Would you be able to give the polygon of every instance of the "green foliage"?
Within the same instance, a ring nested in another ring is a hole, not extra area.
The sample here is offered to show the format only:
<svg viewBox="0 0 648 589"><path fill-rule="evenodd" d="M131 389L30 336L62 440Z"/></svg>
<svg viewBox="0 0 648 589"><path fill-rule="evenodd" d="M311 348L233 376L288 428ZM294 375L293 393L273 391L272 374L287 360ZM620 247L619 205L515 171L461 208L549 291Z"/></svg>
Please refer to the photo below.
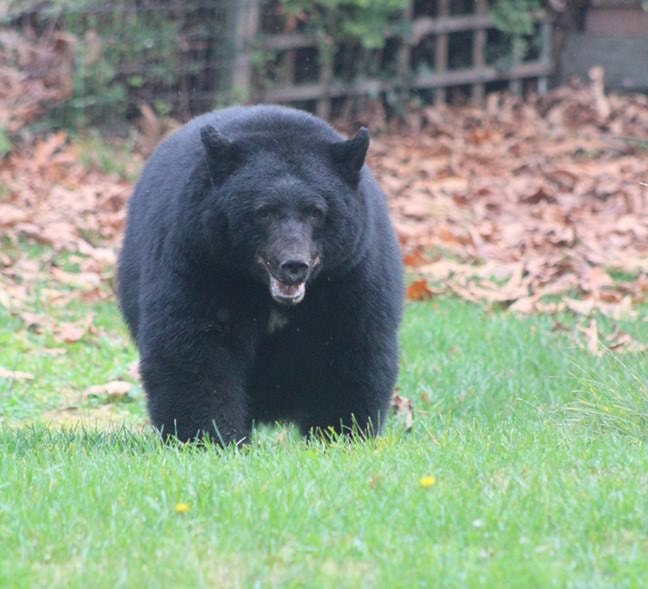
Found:
<svg viewBox="0 0 648 589"><path fill-rule="evenodd" d="M183 22L168 10L153 10L153 5L148 1L138 10L132 10L132 0L113 0L110 11L100 10L105 3L101 0L82 0L71 9L59 0L56 5L58 11L55 16L63 29L75 35L77 39L75 59L74 94L65 111L66 123L86 125L91 122L109 123L111 119L126 120L130 99L147 83L155 87L174 87L179 63L178 58L177 39Z"/></svg>
<svg viewBox="0 0 648 589"><path fill-rule="evenodd" d="M281 2L288 14L306 16L308 30L317 34L322 60L326 62L331 60L335 44L341 41L354 41L360 43L365 49L379 49L385 46L385 31L407 5L407 0L282 0Z"/></svg>
<svg viewBox="0 0 648 589"><path fill-rule="evenodd" d="M230 0L188 0L181 2L173 0L48 0L9 0L3 19L10 23L28 22L37 34L49 34L53 29L71 33L75 39L73 96L51 112L51 120L56 126L83 127L91 124L114 128L137 115L139 102L145 101L162 117L173 114L182 118L215 106L218 95L248 99L237 89L228 89L228 72L233 60L232 20L237 10L248 10L247 3ZM335 64L337 77L345 81L364 76L391 77L395 72L394 49L410 25L401 18L409 0L267 0L262 4L271 11L278 8L278 19L292 18L300 31L314 34L318 41L317 56L303 62L314 72L324 64ZM492 0L490 11L496 28L508 35L496 50L498 64L506 67L514 59L523 59L534 41L534 24L530 12L542 8L541 0ZM252 54L261 84L267 86L282 80L280 54L273 55L264 50ZM387 37L397 38L391 47L387 46ZM397 104L401 96L398 91L391 98Z"/></svg>
<svg viewBox="0 0 648 589"><path fill-rule="evenodd" d="M194 96L203 97L221 83L220 72L227 70L220 54L226 50L229 19L235 1L177 0L77 0L50 0L46 2L13 0L9 5L6 18L11 22L20 22L27 14L37 33L58 30L71 34L75 40L73 94L69 100L52 111L51 118L55 125L77 127L91 124L115 128L115 124L124 125L127 119L138 114L138 104L143 101L151 105L160 117L172 113L187 117L194 109ZM207 66L217 63L217 68ZM205 110L200 104L196 109Z"/></svg>
<svg viewBox="0 0 648 589"><path fill-rule="evenodd" d="M500 64L505 63L510 65L515 59L519 60L523 59L530 49L534 41L532 37L534 33L534 22L532 16L533 12L542 9L541 0L495 0L490 9L490 15L496 29L510 36L510 52L514 55L509 55L499 60Z"/></svg>
<svg viewBox="0 0 648 589"><path fill-rule="evenodd" d="M366 49L380 49L384 47L386 38L385 32L392 26L398 26L399 17L408 4L407 0L278 0L289 15L300 17L306 24L307 29L317 35L326 60L331 58L333 45L342 41L355 41ZM490 14L497 29L517 39L521 39L532 34L534 30L532 12L542 9L542 0L494 0L490 8Z"/></svg>
<svg viewBox="0 0 648 589"><path fill-rule="evenodd" d="M490 15L493 20L495 27L504 32L515 36L530 35L533 31L533 21L531 17L531 13L542 8L541 0L495 0L490 9Z"/></svg>

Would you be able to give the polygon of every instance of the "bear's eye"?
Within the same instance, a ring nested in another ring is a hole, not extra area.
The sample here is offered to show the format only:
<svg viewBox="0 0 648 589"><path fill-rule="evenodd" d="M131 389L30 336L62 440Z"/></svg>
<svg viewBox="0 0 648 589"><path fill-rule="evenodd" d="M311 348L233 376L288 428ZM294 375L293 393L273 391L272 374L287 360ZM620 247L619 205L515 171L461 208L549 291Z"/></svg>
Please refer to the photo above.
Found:
<svg viewBox="0 0 648 589"><path fill-rule="evenodd" d="M266 206L261 206L256 209L254 213L256 221L264 222L269 220L271 216L272 212L270 207Z"/></svg>
<svg viewBox="0 0 648 589"><path fill-rule="evenodd" d="M311 207L308 212L309 216L315 221L321 221L324 217L325 214L323 209L322 209L318 207Z"/></svg>

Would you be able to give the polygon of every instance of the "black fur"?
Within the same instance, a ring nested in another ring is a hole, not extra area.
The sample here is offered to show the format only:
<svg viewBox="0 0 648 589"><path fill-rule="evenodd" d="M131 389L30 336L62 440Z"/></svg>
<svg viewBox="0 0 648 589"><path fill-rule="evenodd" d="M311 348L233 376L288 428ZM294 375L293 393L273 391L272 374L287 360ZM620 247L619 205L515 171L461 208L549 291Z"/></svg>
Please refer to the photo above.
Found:
<svg viewBox="0 0 648 589"><path fill-rule="evenodd" d="M384 197L364 162L370 137L364 128L346 142L324 121L300 111L276 106L232 107L195 118L159 146L148 161L130 201L125 238L120 257L118 282L121 308L141 355L141 371L152 423L164 433L185 440L209 436L228 444L248 440L253 422L295 420L304 434L323 429L348 432L355 423L365 435L378 433L384 421L397 372L397 330L401 319L402 271L399 250L387 213Z"/></svg>

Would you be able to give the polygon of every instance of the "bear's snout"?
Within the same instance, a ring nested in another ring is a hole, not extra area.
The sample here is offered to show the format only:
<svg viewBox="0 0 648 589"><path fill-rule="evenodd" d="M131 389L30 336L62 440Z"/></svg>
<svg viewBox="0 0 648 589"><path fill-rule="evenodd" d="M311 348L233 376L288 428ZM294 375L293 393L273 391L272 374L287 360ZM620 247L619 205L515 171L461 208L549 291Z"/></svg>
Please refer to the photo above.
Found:
<svg viewBox="0 0 648 589"><path fill-rule="evenodd" d="M296 285L302 283L307 279L310 269L310 265L305 259L288 259L279 263L278 274L277 278L282 282L288 285Z"/></svg>

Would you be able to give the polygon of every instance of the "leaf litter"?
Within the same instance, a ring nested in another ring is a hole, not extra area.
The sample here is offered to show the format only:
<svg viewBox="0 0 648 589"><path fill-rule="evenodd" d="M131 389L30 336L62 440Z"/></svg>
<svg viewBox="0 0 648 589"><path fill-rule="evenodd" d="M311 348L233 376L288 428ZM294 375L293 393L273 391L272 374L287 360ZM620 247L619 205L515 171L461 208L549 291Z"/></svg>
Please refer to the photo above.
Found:
<svg viewBox="0 0 648 589"><path fill-rule="evenodd" d="M413 278L406 294L410 300L428 300L445 294L523 314L568 312L585 318L581 344L594 353L593 336L597 313L617 320L637 318L637 305L647 300L648 270L648 96L604 94L601 70L594 68L587 83L576 83L524 100L505 94L490 94L484 107L454 106L412 108L400 124L393 123L374 137L369 162L387 195L407 271ZM0 244L15 244L0 251L0 304L36 332L50 331L62 345L78 341L95 330L90 316L76 322L59 322L31 311L34 298L62 308L75 299L91 302L112 297L113 271L132 183L84 162L80 147L62 131L18 143L0 162ZM622 330L604 337L599 334L600 344L614 351L642 351L645 347ZM33 261L17 242L44 243L54 253L66 252L74 270L59 266L53 253ZM24 123L30 123L48 101L44 98L24 116ZM140 165L144 157L133 153L134 166ZM16 95L0 104L5 111ZM52 99L66 95L63 88ZM25 126L16 121L11 129Z"/></svg>
<svg viewBox="0 0 648 589"><path fill-rule="evenodd" d="M414 110L407 116L412 133L390 133L375 140L370 161L386 192L404 254L403 259L412 280L407 291L407 299L418 301L450 293L469 301L504 308L520 314L569 312L589 323L580 344L594 353L592 335L598 313L617 320L637 320L637 305L646 302L648 284L648 97L643 95L605 95L601 68L593 68L588 83L575 82L546 94L524 100L505 94L490 94L484 107L439 107ZM644 346L623 331L601 343L610 351L643 352Z"/></svg>

